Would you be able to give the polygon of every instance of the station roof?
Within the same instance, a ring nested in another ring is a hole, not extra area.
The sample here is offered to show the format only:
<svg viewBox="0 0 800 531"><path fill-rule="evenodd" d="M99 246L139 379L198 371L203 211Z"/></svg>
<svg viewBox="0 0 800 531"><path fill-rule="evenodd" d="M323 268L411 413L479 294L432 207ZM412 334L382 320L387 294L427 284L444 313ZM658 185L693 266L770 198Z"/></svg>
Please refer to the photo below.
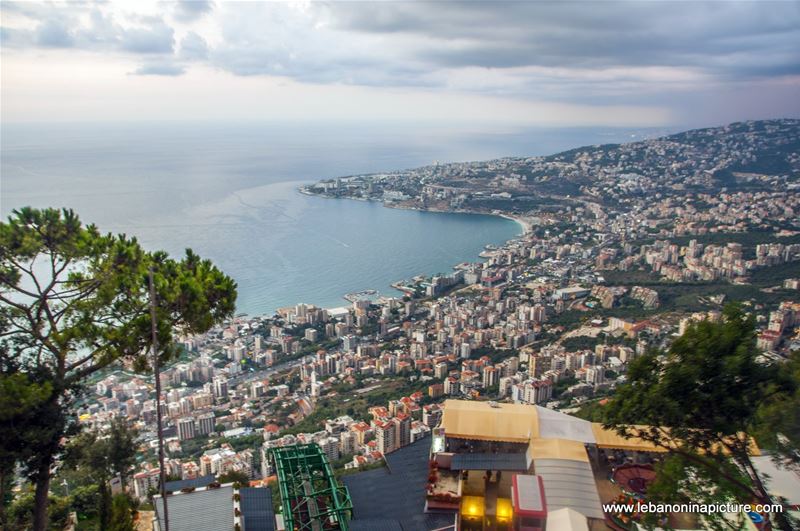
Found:
<svg viewBox="0 0 800 531"><path fill-rule="evenodd" d="M512 500L515 514L528 517L537 518L545 518L548 513L544 488L542 478L534 475L525 475L515 474L512 479Z"/></svg>
<svg viewBox="0 0 800 531"><path fill-rule="evenodd" d="M637 437L625 438L612 429L605 429L602 424L589 422L563 413L538 406L523 404L495 403L462 400L447 400L444 404L444 410L441 424L447 437L477 440L531 444L534 458L538 457L536 451L544 452L540 457L586 460L585 456L577 459L584 451L583 444L595 444L601 448L648 452L666 452L667 450ZM751 455L760 455L760 451L751 437ZM647 430L649 426L634 426ZM544 440L559 441L549 443Z"/></svg>
<svg viewBox="0 0 800 531"><path fill-rule="evenodd" d="M626 438L616 432L616 431L603 428L602 424L593 423L592 428L597 446L603 448L616 449L634 451L657 452L664 453L666 449L654 445L637 437Z"/></svg>
<svg viewBox="0 0 800 531"><path fill-rule="evenodd" d="M476 440L522 443L528 443L532 437L539 437L539 424L536 409L528 405L499 403L494 407L487 402L479 402L459 400L446 400L441 424L448 437Z"/></svg>
<svg viewBox="0 0 800 531"><path fill-rule="evenodd" d="M242 519L242 527L243 531L274 531L275 527L275 518L273 507L272 497L270 488L250 488L248 487L239 489L240 497L240 507Z"/></svg>
<svg viewBox="0 0 800 531"><path fill-rule="evenodd" d="M588 523L585 516L575 510L568 508L563 508L549 513L547 519L547 525L549 528L556 529L563 531L589 531Z"/></svg>
<svg viewBox="0 0 800 531"><path fill-rule="evenodd" d="M407 531L425 531L453 526L455 515L446 513L424 513L426 498L426 485L429 472L429 456L431 441L429 437L424 438L390 453L385 456L386 467L356 473L342 477L343 483L348 487L353 503L353 519L349 524L351 529L368 529L378 531L393 531L398 528Z"/></svg>
<svg viewBox="0 0 800 531"><path fill-rule="evenodd" d="M231 486L224 486L217 489L198 491L187 493L179 493L168 497L169 525L171 531L217 531L233 528L234 509L232 500L233 490ZM161 496L154 496L153 502L160 529L164 529L163 504Z"/></svg>
<svg viewBox="0 0 800 531"><path fill-rule="evenodd" d="M555 459L570 460L582 462L590 462L583 442L564 439L548 439L538 438L531 441L529 451L534 459Z"/></svg>
<svg viewBox="0 0 800 531"><path fill-rule="evenodd" d="M593 430L593 423L573 416L539 406L535 406L539 421L539 425L540 437L565 439L587 443L591 443L595 442L595 436Z"/></svg>
<svg viewBox="0 0 800 531"><path fill-rule="evenodd" d="M534 459L534 469L536 474L542 477L547 504L548 511L554 511L565 508L570 508L590 518L604 519L604 515L592 469L590 463L570 460L556 459Z"/></svg>
<svg viewBox="0 0 800 531"><path fill-rule="evenodd" d="M771 456L765 455L753 457L753 463L758 471L769 478L766 485L767 489L772 495L786 498L788 504L796 507L800 507L800 474L788 467L776 465Z"/></svg>
<svg viewBox="0 0 800 531"><path fill-rule="evenodd" d="M513 471L528 471L528 466L525 453L508 454L508 453L493 454L489 453L476 453L472 454L468 453L458 454L453 454L450 468L453 470L472 470Z"/></svg>

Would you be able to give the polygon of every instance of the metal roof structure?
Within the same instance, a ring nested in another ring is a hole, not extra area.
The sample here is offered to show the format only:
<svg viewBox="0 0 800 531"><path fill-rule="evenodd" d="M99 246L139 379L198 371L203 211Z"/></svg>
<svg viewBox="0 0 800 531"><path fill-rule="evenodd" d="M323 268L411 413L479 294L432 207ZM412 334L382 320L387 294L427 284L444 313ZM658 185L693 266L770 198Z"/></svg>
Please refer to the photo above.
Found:
<svg viewBox="0 0 800 531"><path fill-rule="evenodd" d="M589 462L560 459L534 459L534 467L536 475L540 476L543 480L547 506L549 511L554 511L564 508L570 508L590 518L605 519L591 466Z"/></svg>
<svg viewBox="0 0 800 531"><path fill-rule="evenodd" d="M386 455L386 467L357 473L342 478L351 493L354 510L351 530L362 529L393 531L398 528L407 531L426 531L445 528L455 525L455 515L451 513L424 513L430 446L430 438L426 437L411 444Z"/></svg>
<svg viewBox="0 0 800 531"><path fill-rule="evenodd" d="M491 404L487 402L480 402L460 400L447 400L444 405L444 409L441 424L448 437L462 438L472 440L482 440L521 443L528 443L530 439L539 436L539 421L536 408L528 405L516 404Z"/></svg>
<svg viewBox="0 0 800 531"><path fill-rule="evenodd" d="M589 460L584 443L565 439L532 439L527 452L532 459L562 459L588 462Z"/></svg>
<svg viewBox="0 0 800 531"><path fill-rule="evenodd" d="M271 489L267 488L252 488L248 487L239 489L240 499L240 506L243 531L275 531L275 516L272 503Z"/></svg>
<svg viewBox="0 0 800 531"><path fill-rule="evenodd" d="M447 437L460 439L519 443L527 444L536 439L547 439L586 444L595 444L601 448L648 452L664 452L668 450L637 437L624 437L615 430L605 428L601 423L591 423L560 412L533 405L461 400L450 399L445 401L441 424ZM757 456L761 454L754 440L750 438L750 454ZM654 429L647 426L631 426L631 428ZM671 441L672 446L678 446L679 441ZM655 428L667 432L664 428Z"/></svg>
<svg viewBox="0 0 800 531"><path fill-rule="evenodd" d="M480 453L453 454L450 468L453 470L477 470L528 471L528 466L525 453L502 453L498 454Z"/></svg>
<svg viewBox="0 0 800 531"><path fill-rule="evenodd" d="M586 517L580 513L572 509L564 508L552 512L548 515L547 522L548 527L562 531L589 531L588 523Z"/></svg>
<svg viewBox="0 0 800 531"><path fill-rule="evenodd" d="M595 437L592 427L592 423L588 421L540 406L535 406L539 422L540 437L565 439L585 443L595 443Z"/></svg>
<svg viewBox="0 0 800 531"><path fill-rule="evenodd" d="M365 520L352 520L350 523L350 531L405 531L397 520L364 519Z"/></svg>
<svg viewBox="0 0 800 531"><path fill-rule="evenodd" d="M285 526L287 530L293 531L333 529L348 531L348 522L352 514L352 503L347 488L338 484L325 454L317 444L300 444L269 449L269 458L273 464L277 475Z"/></svg>
<svg viewBox="0 0 800 531"><path fill-rule="evenodd" d="M233 529L234 522L233 489L230 485L214 489L210 489L188 493L178 493L168 497L169 521L169 531L223 531ZM159 528L164 530L163 511L163 502L160 496L155 496L153 500Z"/></svg>
<svg viewBox="0 0 800 531"><path fill-rule="evenodd" d="M546 518L548 513L544 489L543 481L540 476L515 474L512 478L512 502L515 514L533 518Z"/></svg>

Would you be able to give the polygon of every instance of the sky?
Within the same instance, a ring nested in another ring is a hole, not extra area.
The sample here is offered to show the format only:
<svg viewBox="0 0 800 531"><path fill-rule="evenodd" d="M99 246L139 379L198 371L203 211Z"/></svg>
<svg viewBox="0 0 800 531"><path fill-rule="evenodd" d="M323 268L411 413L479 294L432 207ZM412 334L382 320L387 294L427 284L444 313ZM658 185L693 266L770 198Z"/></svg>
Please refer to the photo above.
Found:
<svg viewBox="0 0 800 531"><path fill-rule="evenodd" d="M800 1L661 1L499 2L465 1L231 2L218 0L109 2L4 2L0 3L0 119L4 122L108 122L150 120L193 120L328 121L481 124L504 126L628 126L715 125L746 119L800 116Z"/></svg>

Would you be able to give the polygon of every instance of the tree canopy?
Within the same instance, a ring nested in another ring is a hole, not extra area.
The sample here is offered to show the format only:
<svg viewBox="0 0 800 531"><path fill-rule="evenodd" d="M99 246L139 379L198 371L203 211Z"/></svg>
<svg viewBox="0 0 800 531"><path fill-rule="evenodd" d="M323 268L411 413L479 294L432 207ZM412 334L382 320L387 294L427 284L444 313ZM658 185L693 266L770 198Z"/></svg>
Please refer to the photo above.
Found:
<svg viewBox="0 0 800 531"><path fill-rule="evenodd" d="M703 321L689 327L685 334L675 340L668 352L652 351L634 361L629 368L627 383L619 387L606 412L606 426L615 428L621 435L640 438L669 450L671 457L661 465L653 494L668 499L697 502L704 496L713 500L736 501L742 503L774 503L761 476L753 463L754 445L751 435L766 429L762 420L765 412L780 408L785 415L795 415L796 411L782 409L797 392L800 382L783 364L762 362L756 343L754 320L735 306L728 306L720 322ZM792 529L785 516L776 515L776 524L783 529ZM723 525L718 519L707 524Z"/></svg>
<svg viewBox="0 0 800 531"><path fill-rule="evenodd" d="M49 417L49 431L36 437L39 447L24 463L31 478L37 484L34 529L40 531L46 528L46 507L51 465L70 422L66 414L69 403L89 376L119 360L123 360L142 372L149 367L148 350L151 346L148 282L148 273L153 272L157 304L156 315L159 356L164 363L174 355L173 334L202 333L234 313L236 296L236 283L212 264L188 250L182 260L174 260L165 253L146 251L135 238L124 235L103 234L93 225L84 225L72 210L22 208L14 211L0 226L0 362L28 375L36 385L49 385L53 392L39 406L40 414Z"/></svg>

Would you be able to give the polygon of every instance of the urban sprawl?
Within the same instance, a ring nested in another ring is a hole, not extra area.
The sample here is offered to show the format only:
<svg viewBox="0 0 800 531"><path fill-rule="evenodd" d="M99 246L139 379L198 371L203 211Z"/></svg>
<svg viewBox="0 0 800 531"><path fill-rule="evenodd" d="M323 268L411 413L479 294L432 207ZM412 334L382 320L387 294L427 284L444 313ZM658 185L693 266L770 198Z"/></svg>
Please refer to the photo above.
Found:
<svg viewBox="0 0 800 531"><path fill-rule="evenodd" d="M183 338L181 359L161 372L168 476L185 480L238 471L255 481L272 476L268 449L300 443L317 443L334 467L341 470L375 467L386 455L425 437L440 425L445 399L533 404L586 418L625 379L628 363L651 347L664 348L694 320L719 320L725 303L736 300L757 317L763 362L779 362L792 350L800 349L800 155L800 123L794 119L741 123L627 144L585 147L552 156L434 165L407 171L336 178L303 187L303 193L335 198L381 201L393 208L502 215L519 221L524 234L499 247L487 246L479 262L455 264L453 271L395 282L396 296L352 297L349 306L327 309L301 303L267 316L240 316L202 335ZM83 424L101 426L117 415L127 417L140 428L143 454L133 482L135 495L145 500L158 484L155 396L153 381L123 368L104 374L78 413Z"/></svg>

